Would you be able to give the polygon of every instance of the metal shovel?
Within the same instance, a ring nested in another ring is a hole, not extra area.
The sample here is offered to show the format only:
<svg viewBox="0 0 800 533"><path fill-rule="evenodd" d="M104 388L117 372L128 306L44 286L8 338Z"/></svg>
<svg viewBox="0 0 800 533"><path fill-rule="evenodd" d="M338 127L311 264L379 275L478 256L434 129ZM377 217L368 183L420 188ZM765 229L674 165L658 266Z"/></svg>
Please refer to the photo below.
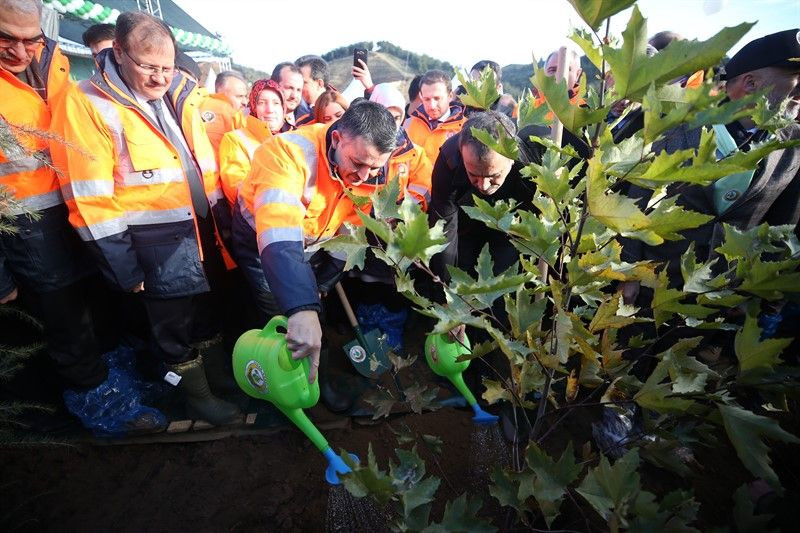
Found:
<svg viewBox="0 0 800 533"><path fill-rule="evenodd" d="M391 349L387 343L386 335L375 329L364 333L359 325L352 308L341 284L337 281L335 288L347 316L349 322L357 338L346 344L343 348L346 355L357 371L364 376L373 379L380 377L383 373L392 368L388 355Z"/></svg>

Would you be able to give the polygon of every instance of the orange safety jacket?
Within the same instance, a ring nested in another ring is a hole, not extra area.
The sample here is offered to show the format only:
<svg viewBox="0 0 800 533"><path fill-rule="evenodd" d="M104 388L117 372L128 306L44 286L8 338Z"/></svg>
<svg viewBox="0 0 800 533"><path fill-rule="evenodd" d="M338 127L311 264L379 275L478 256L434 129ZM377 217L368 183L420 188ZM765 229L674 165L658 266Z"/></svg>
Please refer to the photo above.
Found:
<svg viewBox="0 0 800 533"><path fill-rule="evenodd" d="M449 138L459 133L467 119L464 106L457 102L452 102L450 106L450 115L444 122L429 119L422 105L413 111L403 126L409 137L413 143L423 148L431 162L435 162L443 143Z"/></svg>
<svg viewBox="0 0 800 533"><path fill-rule="evenodd" d="M393 152L384 169L376 181L382 182L398 178L402 197L407 192L426 212L431 199L431 180L433 165L423 149L412 142L405 131L401 128L398 132L397 147Z"/></svg>
<svg viewBox="0 0 800 533"><path fill-rule="evenodd" d="M20 126L48 132L51 128L51 111L69 84L69 63L54 40L47 39L45 45L35 56L43 76L45 94L41 95L29 85L21 81L11 72L0 67L0 116L13 127L11 131L29 154L23 157L12 156L0 150L0 181L21 204L21 208L8 213L14 215L29 211L38 211L63 203L56 174L50 164L49 139L16 131L13 126Z"/></svg>
<svg viewBox="0 0 800 533"><path fill-rule="evenodd" d="M180 154L141 106L120 77L115 59L110 50L97 56L98 73L67 90L53 117L53 128L64 137L68 145L52 144L53 163L63 171L59 177L61 188L70 211L70 221L95 255L106 278L117 288L128 291L144 280L146 293L160 297L175 297L205 292L210 289L201 262L203 258L188 180L182 166ZM174 113L191 153L199 169L216 227L221 228L221 219L227 218L229 227L230 209L221 190L213 152L192 95L196 85L177 73L167 93L165 111ZM70 144L88 150L90 154L69 148Z"/></svg>
<svg viewBox="0 0 800 533"><path fill-rule="evenodd" d="M327 240L346 231L345 222L357 225L362 224L356 211L370 212L371 204L367 203L359 208L344 192L345 185L337 175L332 162L331 133L337 126L337 122L330 125L316 124L272 137L262 144L255 152L249 177L239 186L238 206L241 214L255 232L263 271L270 288L282 312L286 313L299 308L319 308L319 299L315 274L303 255L307 247ZM430 164L425 162L415 147L402 154L395 167L401 177L400 165L408 165L407 181L414 170L417 185L426 183L430 188L430 174L424 175ZM376 183L365 183L348 189L356 196L367 197L384 186L386 180ZM408 193L414 195L420 194L409 186ZM401 191L405 191L407 182L401 183ZM239 249L246 248L249 243L242 243Z"/></svg>
<svg viewBox="0 0 800 533"><path fill-rule="evenodd" d="M569 100L572 105L580 107L586 105L586 100L577 93L573 94L570 90L570 98ZM535 109L546 103L546 100L543 94L538 94L534 100L533 104ZM546 121L550 121L556 117L552 111L548 111L548 112L545 116Z"/></svg>
<svg viewBox="0 0 800 533"><path fill-rule="evenodd" d="M235 130L244 126L245 117L241 111L237 111L231 104L227 97L221 94L210 94L206 93L199 105L201 117L204 123L208 138L212 145L215 156L218 156L221 141L224 135L229 132Z"/></svg>
<svg viewBox="0 0 800 533"><path fill-rule="evenodd" d="M272 136L268 124L252 115L247 115L244 126L233 131L226 133L223 137L219 147L220 175L223 191L231 206L235 205L239 184L244 181L250 171L254 152L265 140Z"/></svg>

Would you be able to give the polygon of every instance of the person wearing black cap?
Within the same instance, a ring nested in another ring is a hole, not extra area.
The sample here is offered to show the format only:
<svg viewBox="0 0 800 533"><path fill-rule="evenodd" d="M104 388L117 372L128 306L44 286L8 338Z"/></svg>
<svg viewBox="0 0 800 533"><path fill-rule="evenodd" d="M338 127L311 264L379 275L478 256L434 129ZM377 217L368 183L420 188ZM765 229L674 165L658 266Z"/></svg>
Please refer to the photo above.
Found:
<svg viewBox="0 0 800 533"><path fill-rule="evenodd" d="M665 264L672 285L677 286L682 279L679 259L690 244L694 243L698 261L710 260L723 237L723 222L744 231L767 221L771 225L797 225L800 218L800 147L775 150L762 160L755 171L740 173L725 177L708 186L673 185L668 191L669 196L676 196L678 204L690 210L711 215L714 219L697 228L682 232L684 240L668 242L656 247L645 246L641 241L626 241L623 247L623 259L627 261L651 260ZM800 103L800 63L791 59L800 57L800 31L793 29L765 36L748 43L726 65L726 97L734 101L768 88L768 100L771 107L787 105L788 113L795 113ZM714 125L718 153L727 155L736 150L748 151L752 144L766 140L769 132L758 129L749 116L725 125ZM682 125L668 132L653 151L665 150L670 153L685 149L697 149L702 131ZM795 123L775 133L780 140L800 139L800 125ZM627 302L633 302L638 295L638 284L628 282L623 285L623 294ZM643 206L653 192L633 186L629 194L640 199Z"/></svg>

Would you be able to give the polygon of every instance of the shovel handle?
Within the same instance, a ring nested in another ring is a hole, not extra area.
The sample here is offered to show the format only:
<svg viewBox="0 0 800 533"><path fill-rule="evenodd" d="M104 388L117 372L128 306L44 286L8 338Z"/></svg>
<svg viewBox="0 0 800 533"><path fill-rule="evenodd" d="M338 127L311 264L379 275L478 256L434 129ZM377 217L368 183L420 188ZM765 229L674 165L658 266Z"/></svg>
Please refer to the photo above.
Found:
<svg viewBox="0 0 800 533"><path fill-rule="evenodd" d="M335 286L336 291L339 297L351 326L355 328L359 326L359 325L352 308L342 286L340 282L337 282Z"/></svg>

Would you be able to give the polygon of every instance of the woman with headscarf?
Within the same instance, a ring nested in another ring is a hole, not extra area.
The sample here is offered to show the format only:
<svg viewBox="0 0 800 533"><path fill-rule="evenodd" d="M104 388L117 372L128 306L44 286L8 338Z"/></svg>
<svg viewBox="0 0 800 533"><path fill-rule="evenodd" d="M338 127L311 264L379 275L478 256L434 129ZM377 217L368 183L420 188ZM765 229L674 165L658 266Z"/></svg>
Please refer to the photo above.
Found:
<svg viewBox="0 0 800 533"><path fill-rule="evenodd" d="M248 176L254 151L269 137L293 129L286 119L285 107L283 95L277 83L271 80L261 79L254 83L249 96L250 115L245 118L245 123L243 127L225 134L222 139L219 150L220 172L223 191L231 205L235 207L238 185Z"/></svg>

